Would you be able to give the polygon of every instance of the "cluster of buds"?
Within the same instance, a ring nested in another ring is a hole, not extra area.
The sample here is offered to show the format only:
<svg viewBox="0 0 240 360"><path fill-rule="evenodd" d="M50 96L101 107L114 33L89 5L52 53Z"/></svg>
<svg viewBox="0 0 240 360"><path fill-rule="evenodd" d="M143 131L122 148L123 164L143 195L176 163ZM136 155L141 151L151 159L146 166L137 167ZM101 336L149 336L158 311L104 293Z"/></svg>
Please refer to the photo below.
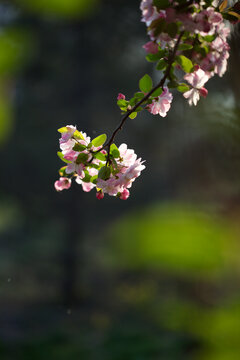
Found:
<svg viewBox="0 0 240 360"><path fill-rule="evenodd" d="M127 148L127 144L121 144L118 148L113 142L109 147L109 153L103 148L107 138L105 134L99 136L92 140L84 133L77 130L75 126L69 125L58 130L61 134L60 143L60 150L58 153L59 158L67 164L59 170L60 179L55 182L55 190L60 191L70 188L73 178L75 178L76 183L81 185L84 191L88 192L95 188L97 189L96 197L101 200L106 192L111 196L116 196L125 201L129 196L129 189L132 185L133 181L137 178L145 167L142 160L138 159L133 150Z"/></svg>

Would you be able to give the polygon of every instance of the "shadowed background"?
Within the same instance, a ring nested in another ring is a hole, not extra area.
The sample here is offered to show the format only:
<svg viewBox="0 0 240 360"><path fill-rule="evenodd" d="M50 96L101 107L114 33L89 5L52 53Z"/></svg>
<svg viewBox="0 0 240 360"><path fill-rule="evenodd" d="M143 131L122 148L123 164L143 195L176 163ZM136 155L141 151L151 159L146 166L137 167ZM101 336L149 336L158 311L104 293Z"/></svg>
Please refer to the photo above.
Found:
<svg viewBox="0 0 240 360"><path fill-rule="evenodd" d="M137 90L138 80L147 72L157 81L160 75L146 60L142 45L148 40L144 24L140 22L139 1L81 0L16 0L12 1L0 1L0 148L1 154L0 205L0 355L2 360L22 359L147 360L237 360L240 356L240 263L239 258L240 180L240 109L239 30L236 29L231 39L231 56L228 72L222 79L211 79L208 84L209 95L206 100L202 99L197 107L190 108L181 94L176 94L167 119L145 113L128 122L115 141L118 145L124 142L146 161L146 168L133 185L130 198L126 202L106 196L102 201L96 200L94 191L86 195L76 183L69 191L58 193L53 188L61 163L57 156L59 135L56 129L67 124L75 125L92 137L104 132L110 134L121 119L116 103L117 92L123 92L128 98Z"/></svg>

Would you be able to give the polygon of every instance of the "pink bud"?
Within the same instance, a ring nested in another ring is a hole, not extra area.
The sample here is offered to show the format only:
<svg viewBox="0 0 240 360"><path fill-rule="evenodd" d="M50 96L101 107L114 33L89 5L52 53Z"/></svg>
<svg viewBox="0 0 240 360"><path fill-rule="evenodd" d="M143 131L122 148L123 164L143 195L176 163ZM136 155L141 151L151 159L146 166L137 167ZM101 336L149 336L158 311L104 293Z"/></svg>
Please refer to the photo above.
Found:
<svg viewBox="0 0 240 360"><path fill-rule="evenodd" d="M104 198L104 193L101 191L100 191L96 193L96 197L99 201L100 200Z"/></svg>
<svg viewBox="0 0 240 360"><path fill-rule="evenodd" d="M204 97L205 99L208 94L208 90L205 88L203 87L200 89L199 90L200 95Z"/></svg>
<svg viewBox="0 0 240 360"><path fill-rule="evenodd" d="M119 93L117 99L118 100L125 100L125 95L121 93Z"/></svg>
<svg viewBox="0 0 240 360"><path fill-rule="evenodd" d="M106 155L107 153L107 151L103 149L104 150L99 151L103 154Z"/></svg>
<svg viewBox="0 0 240 360"><path fill-rule="evenodd" d="M119 198L122 200L127 200L130 194L130 192L126 189L125 188L121 194L120 194Z"/></svg>

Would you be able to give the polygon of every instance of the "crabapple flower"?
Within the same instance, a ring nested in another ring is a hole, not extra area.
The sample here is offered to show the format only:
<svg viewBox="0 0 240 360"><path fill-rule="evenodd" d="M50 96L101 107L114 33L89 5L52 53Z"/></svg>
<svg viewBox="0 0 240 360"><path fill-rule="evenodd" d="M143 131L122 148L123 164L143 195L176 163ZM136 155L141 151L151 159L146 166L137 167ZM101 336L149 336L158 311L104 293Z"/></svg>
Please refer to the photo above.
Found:
<svg viewBox="0 0 240 360"><path fill-rule="evenodd" d="M75 178L76 183L82 186L83 191L90 192L95 186L97 191L96 195L97 199L102 199L105 193L119 198L125 200L129 197L129 191L126 189L131 187L133 182L140 174L145 167L142 160L138 159L133 149L129 149L125 143L121 144L118 149L115 144L109 145L108 149L109 153L102 148L107 136L103 134L92 140L84 133L80 132L74 128L71 132L71 137L67 136L64 139L61 135L60 144L60 148L62 151L58 154L61 160L67 162L67 166L62 167L59 171L61 178L55 182L55 189L59 191L70 188L72 179ZM70 133L65 127L58 130L61 134Z"/></svg>
<svg viewBox="0 0 240 360"><path fill-rule="evenodd" d="M144 45L142 46L148 54L149 53L156 54L158 51L158 46L155 42L151 41L148 42Z"/></svg>
<svg viewBox="0 0 240 360"><path fill-rule="evenodd" d="M61 191L65 189L69 189L71 186L71 179L64 177L59 177L61 178L54 183L55 188L57 191Z"/></svg>
<svg viewBox="0 0 240 360"><path fill-rule="evenodd" d="M169 91L167 87L164 87L162 94L155 99L153 101L148 107L149 112L155 115L158 114L163 117L165 117L170 108L173 97L171 93Z"/></svg>
<svg viewBox="0 0 240 360"><path fill-rule="evenodd" d="M192 104L196 105L200 98L200 95L206 97L208 92L207 91L203 86L209 79L209 74L208 74L201 69L199 67L199 69L192 73L184 75L184 79L188 81L191 86L192 84L192 89L189 90L182 95L187 99L188 99L189 105L193 105Z"/></svg>

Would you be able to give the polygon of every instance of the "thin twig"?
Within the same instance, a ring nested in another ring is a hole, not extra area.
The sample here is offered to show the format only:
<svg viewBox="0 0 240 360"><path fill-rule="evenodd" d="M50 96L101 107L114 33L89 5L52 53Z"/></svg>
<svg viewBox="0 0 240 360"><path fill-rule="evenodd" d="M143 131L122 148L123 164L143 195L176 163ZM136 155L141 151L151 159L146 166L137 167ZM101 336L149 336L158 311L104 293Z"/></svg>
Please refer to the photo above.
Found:
<svg viewBox="0 0 240 360"><path fill-rule="evenodd" d="M110 139L106 145L104 147L108 148L107 153L108 151L107 164L109 163L110 155L110 147L114 140L116 135L122 128L124 124L130 115L143 103L159 88L163 86L166 80L169 76L173 62L174 62L176 54L179 44L184 32L181 32L176 43L172 52L168 60L168 66L163 77L159 83L149 92L132 108L126 114L122 119L120 123L116 129L113 132Z"/></svg>

